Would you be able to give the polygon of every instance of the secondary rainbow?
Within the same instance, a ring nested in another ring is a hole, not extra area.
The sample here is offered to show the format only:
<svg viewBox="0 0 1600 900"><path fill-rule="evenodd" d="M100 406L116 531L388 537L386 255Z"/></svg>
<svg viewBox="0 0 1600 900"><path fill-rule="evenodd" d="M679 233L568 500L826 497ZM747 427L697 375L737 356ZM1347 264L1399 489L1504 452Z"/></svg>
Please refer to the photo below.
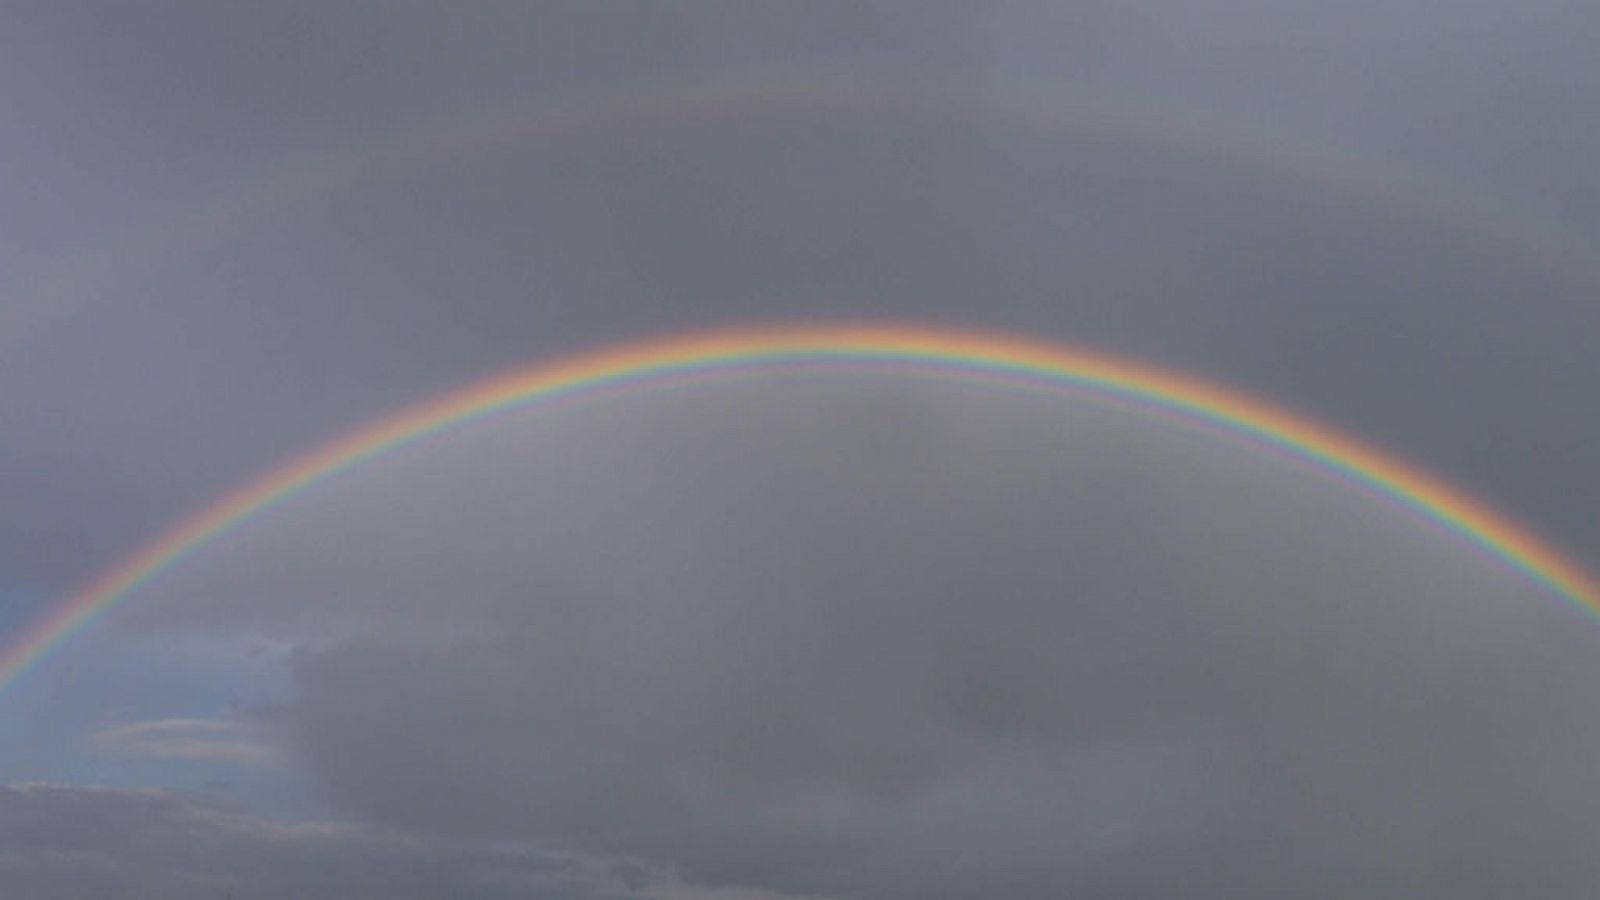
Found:
<svg viewBox="0 0 1600 900"><path fill-rule="evenodd" d="M0 305L0 341L22 340L44 324L100 297L124 295L128 287L344 192L377 185L395 189L424 174L462 168L501 154L524 154L605 139L639 148L663 145L663 138L751 121L846 123L916 122L1110 139L1118 143L1173 148L1195 156L1297 179L1387 207L1423 215L1587 286L1600 285L1600 260L1593 242L1583 235L1521 214L1492 198L1474 196L1455 185L1229 119L1198 117L1189 109L1077 84L1044 82L974 83L743 73L743 80L623 87L528 98L480 110L446 116L239 187L171 222L139 229L129 240L85 257L56 280Z"/></svg>
<svg viewBox="0 0 1600 900"><path fill-rule="evenodd" d="M148 581L259 514L352 467L457 426L507 411L532 409L555 401L794 368L865 368L1016 385L1037 389L1079 390L1172 413L1291 453L1413 510L1524 573L1590 614L1600 613L1600 583L1525 528L1428 473L1328 427L1251 396L1168 369L1044 341L974 332L896 325L842 326L728 330L646 341L573 356L500 375L405 410L326 445L226 495L131 555L52 609L0 649L0 690Z"/></svg>

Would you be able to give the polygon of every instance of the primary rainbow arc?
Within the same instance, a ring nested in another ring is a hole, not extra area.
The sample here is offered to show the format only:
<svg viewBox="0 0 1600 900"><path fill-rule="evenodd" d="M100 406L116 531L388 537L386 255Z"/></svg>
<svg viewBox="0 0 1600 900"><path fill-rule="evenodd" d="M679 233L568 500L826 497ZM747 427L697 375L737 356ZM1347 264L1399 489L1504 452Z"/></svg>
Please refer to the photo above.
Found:
<svg viewBox="0 0 1600 900"><path fill-rule="evenodd" d="M953 330L893 325L728 330L627 344L514 371L405 410L326 445L226 495L129 556L46 613L0 649L0 691L143 584L260 513L370 459L461 424L500 412L608 390L630 390L679 381L747 374L784 366L833 365L899 368L951 377L1061 389L1084 389L1170 411L1288 451L1416 511L1524 573L1591 615L1600 613L1600 582L1525 528L1427 472L1307 418L1241 393L1171 370L1044 341Z"/></svg>

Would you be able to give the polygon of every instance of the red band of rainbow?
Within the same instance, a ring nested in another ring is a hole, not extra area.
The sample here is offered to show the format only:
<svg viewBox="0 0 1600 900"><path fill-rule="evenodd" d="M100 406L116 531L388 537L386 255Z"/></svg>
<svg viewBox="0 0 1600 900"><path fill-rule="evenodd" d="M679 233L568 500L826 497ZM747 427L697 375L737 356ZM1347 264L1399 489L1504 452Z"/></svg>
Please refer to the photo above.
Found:
<svg viewBox="0 0 1600 900"><path fill-rule="evenodd" d="M354 466L458 425L506 411L532 409L557 400L758 372L780 367L869 367L1058 390L1080 390L1169 412L1284 450L1416 512L1536 580L1591 615L1600 610L1600 582L1521 526L1427 472L1308 419L1239 392L1163 368L1037 340L901 325L872 325L731 330L645 341L573 356L511 372L405 410L326 445L226 495L129 556L45 614L0 649L0 690L148 581L259 514Z"/></svg>

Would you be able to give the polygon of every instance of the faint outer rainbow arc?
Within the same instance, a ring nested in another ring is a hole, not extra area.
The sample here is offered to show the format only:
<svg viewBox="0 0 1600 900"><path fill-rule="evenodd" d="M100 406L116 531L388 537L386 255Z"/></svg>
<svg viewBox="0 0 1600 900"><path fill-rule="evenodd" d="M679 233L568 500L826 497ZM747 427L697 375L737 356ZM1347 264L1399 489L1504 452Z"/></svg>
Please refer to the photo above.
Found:
<svg viewBox="0 0 1600 900"><path fill-rule="evenodd" d="M798 76L785 80L700 83L576 92L553 102L514 102L468 115L442 118L249 184L184 217L94 255L41 290L0 308L0 342L17 338L97 297L159 272L328 195L517 147L592 137L646 123L714 127L749 115L868 114L874 123L906 116L918 121L950 114L1015 129L1102 136L1183 150L1198 157L1251 166L1428 217L1525 257L1531 263L1593 287L1600 287L1600 249L1585 235L1514 213L1503 204L1403 170L1243 124L1209 118L1124 95L1068 84L1002 83L979 87L943 81L853 80Z"/></svg>
<svg viewBox="0 0 1600 900"><path fill-rule="evenodd" d="M1429 473L1316 422L1240 392L1167 369L1062 345L1011 336L897 325L842 325L721 331L641 342L574 356L504 374L410 408L328 444L227 495L131 555L41 617L0 651L0 692L27 669L151 579L258 514L364 462L455 426L543 402L799 366L869 367L1058 390L1090 390L1100 397L1134 402L1279 448L1416 512L1538 581L1591 616L1600 610L1600 583L1528 530Z"/></svg>

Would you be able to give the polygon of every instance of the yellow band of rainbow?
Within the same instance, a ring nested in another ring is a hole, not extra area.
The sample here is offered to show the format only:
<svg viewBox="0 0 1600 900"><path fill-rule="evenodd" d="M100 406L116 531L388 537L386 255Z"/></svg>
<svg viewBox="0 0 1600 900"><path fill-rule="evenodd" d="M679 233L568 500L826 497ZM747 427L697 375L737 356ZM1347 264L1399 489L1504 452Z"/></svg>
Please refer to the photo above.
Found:
<svg viewBox="0 0 1600 900"><path fill-rule="evenodd" d="M500 412L534 408L561 399L711 378L731 377L784 367L866 367L1054 389L1075 389L1168 411L1287 451L1411 509L1521 571L1590 614L1600 611L1600 582L1523 527L1430 474L1330 428L1240 392L1167 369L1039 340L905 325L844 325L730 330L644 341L564 358L501 375L407 409L317 449L228 494L132 554L39 618L0 650L0 692L33 665L152 578L258 514L354 466L444 430Z"/></svg>

